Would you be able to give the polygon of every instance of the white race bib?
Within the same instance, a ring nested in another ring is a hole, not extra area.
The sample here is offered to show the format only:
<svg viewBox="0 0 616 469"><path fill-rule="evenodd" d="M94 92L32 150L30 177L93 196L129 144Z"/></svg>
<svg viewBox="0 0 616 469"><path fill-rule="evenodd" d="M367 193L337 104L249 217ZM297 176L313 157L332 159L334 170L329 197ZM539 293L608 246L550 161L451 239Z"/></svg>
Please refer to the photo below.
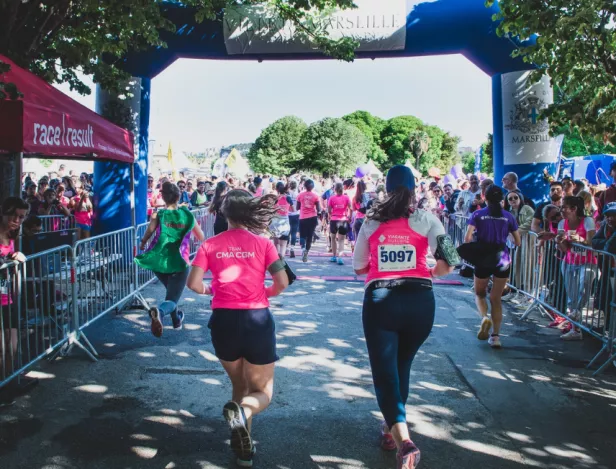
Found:
<svg viewBox="0 0 616 469"><path fill-rule="evenodd" d="M380 245L378 248L378 253L379 257L378 262L378 268L379 272L398 272L416 269L416 250L414 246L410 245Z"/></svg>
<svg viewBox="0 0 616 469"><path fill-rule="evenodd" d="M1 295L5 296L9 294L9 282L8 280L4 278L0 278L0 295Z"/></svg>

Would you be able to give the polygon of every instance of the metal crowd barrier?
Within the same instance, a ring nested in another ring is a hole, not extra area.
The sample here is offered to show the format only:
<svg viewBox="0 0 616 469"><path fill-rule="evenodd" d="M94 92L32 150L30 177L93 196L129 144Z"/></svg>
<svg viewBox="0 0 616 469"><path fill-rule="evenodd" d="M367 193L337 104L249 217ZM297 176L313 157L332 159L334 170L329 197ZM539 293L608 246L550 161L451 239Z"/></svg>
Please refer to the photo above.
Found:
<svg viewBox="0 0 616 469"><path fill-rule="evenodd" d="M537 311L553 320L558 316L563 318L584 333L602 341L602 348L588 364L589 368L595 365L603 354L607 354L611 357L595 371L595 375L602 372L616 357L616 315L613 310L616 306L616 256L606 252L594 250L588 246L573 244L569 254L561 253L554 240L540 241L536 232L521 233L521 246L510 248L512 264L508 285L515 291L514 301L525 311L521 314L521 319L526 320L533 311ZM452 238L456 246L463 244L469 218L454 214L441 217L446 231Z"/></svg>
<svg viewBox="0 0 616 469"><path fill-rule="evenodd" d="M42 221L42 233L60 231L75 229L75 221L74 216L54 215L44 215L39 217Z"/></svg>
<svg viewBox="0 0 616 469"><path fill-rule="evenodd" d="M73 287L70 274L73 252L71 246L61 246L56 248L29 256L24 264L11 263L0 267L0 330L5 331L0 337L0 388L44 357L66 351L76 323L73 307L74 302Z"/></svg>

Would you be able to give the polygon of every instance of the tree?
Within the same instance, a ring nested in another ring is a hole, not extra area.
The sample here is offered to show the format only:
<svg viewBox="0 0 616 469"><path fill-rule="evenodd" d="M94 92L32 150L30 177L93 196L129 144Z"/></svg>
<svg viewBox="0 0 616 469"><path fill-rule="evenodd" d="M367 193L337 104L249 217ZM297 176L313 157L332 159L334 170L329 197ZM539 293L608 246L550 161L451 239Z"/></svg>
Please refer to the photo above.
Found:
<svg viewBox="0 0 616 469"><path fill-rule="evenodd" d="M495 15L495 20L503 20L498 27L498 34L512 38L519 46L512 56L521 56L525 62L539 67L530 78L537 81L543 74L548 74L555 89L555 103L542 113L550 122L552 134L556 135L560 127L567 126L573 131L594 136L601 141L616 144L616 52L616 2L609 0L499 0L500 13ZM486 6L492 6L496 0L486 0Z"/></svg>
<svg viewBox="0 0 616 469"><path fill-rule="evenodd" d="M94 81L110 91L121 92L117 85L130 77L119 67L123 57L130 51L138 51L153 47L167 47L160 35L160 31L173 31L175 25L164 16L165 2L149 0L134 0L130 2L119 0L2 0L0 4L0 54L4 55L51 83L69 83L71 89L83 94L89 94L90 90L76 75L77 69L93 77ZM335 58L347 61L353 61L357 41L349 37L333 41L319 19L335 7L352 8L352 0L264 0L184 0L182 4L194 9L196 22L220 19L219 13L227 6L266 3L283 19L293 22L300 36L308 37L323 52ZM6 83L0 77L0 99L17 98L19 93L14 84ZM0 75L7 67L6 63L0 62Z"/></svg>
<svg viewBox="0 0 616 469"><path fill-rule="evenodd" d="M461 157L462 163L462 167L465 174L470 174L474 173L475 169L476 154L470 151L464 153Z"/></svg>
<svg viewBox="0 0 616 469"><path fill-rule="evenodd" d="M276 121L264 129L251 148L247 156L251 167L256 173L275 174L280 175L289 174L298 167L303 157L300 147L300 143L308 127L302 119L292 116L287 116Z"/></svg>
<svg viewBox="0 0 616 469"><path fill-rule="evenodd" d="M410 133L409 138L409 148L411 152L415 158L415 167L419 168L420 158L430 149L431 139L425 131L421 130L415 130Z"/></svg>
<svg viewBox="0 0 616 469"><path fill-rule="evenodd" d="M399 116L391 119L386 122L381 135L382 148L385 151L389 158L388 166L392 166L398 164L404 164L409 159L414 158L409 149L410 145L409 137L410 133L423 127L423 122L415 116Z"/></svg>
<svg viewBox="0 0 616 469"><path fill-rule="evenodd" d="M585 156L595 154L616 154L616 145L606 144L590 136L583 137L577 130L571 131L568 127L564 127L559 130L559 134L564 134L565 138L563 144L562 155L566 157Z"/></svg>
<svg viewBox="0 0 616 469"><path fill-rule="evenodd" d="M315 170L320 172L339 175L343 176L353 174L357 166L366 162L370 149L370 141L358 128L342 119L334 118L327 118L310 125L304 135L301 146L304 156L300 169Z"/></svg>
<svg viewBox="0 0 616 469"><path fill-rule="evenodd" d="M489 175L493 175L494 171L493 152L493 134L489 133L487 137L487 141L482 144L482 155L481 172Z"/></svg>
<svg viewBox="0 0 616 469"><path fill-rule="evenodd" d="M367 157L382 169L386 169L388 160L387 155L381 146L381 133L385 124L384 120L366 111L356 111L341 118L357 127L368 139L370 143L370 151Z"/></svg>

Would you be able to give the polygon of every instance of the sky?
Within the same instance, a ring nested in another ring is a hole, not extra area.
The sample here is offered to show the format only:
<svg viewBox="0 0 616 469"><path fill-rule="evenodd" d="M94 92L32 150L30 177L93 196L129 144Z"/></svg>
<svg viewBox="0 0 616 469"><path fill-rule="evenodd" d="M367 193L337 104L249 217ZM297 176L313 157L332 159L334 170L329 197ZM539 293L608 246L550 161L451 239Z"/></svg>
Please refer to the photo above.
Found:
<svg viewBox="0 0 616 469"><path fill-rule="evenodd" d="M277 119L287 115L295 115L310 123L328 117L339 117L357 110L364 110L385 119L401 115L415 115L430 124L439 126L462 138L462 146L478 147L492 128L491 81L487 75L461 55L433 57L360 60L351 63L333 61L221 61L180 59L155 78L152 83L150 138L156 140L158 146L166 149L170 141L175 150L198 152L207 148L253 142L264 128ZM61 85L62 91L94 110L94 92L85 98Z"/></svg>

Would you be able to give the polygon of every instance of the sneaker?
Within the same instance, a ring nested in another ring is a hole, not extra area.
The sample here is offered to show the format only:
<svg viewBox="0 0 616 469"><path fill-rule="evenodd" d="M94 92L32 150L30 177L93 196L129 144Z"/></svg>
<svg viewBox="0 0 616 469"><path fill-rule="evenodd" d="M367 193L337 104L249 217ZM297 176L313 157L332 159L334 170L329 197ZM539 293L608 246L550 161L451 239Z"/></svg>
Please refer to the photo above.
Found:
<svg viewBox="0 0 616 469"><path fill-rule="evenodd" d="M488 340L489 345L493 348L501 348L502 346L500 339L498 335L492 335Z"/></svg>
<svg viewBox="0 0 616 469"><path fill-rule="evenodd" d="M149 315L151 319L151 332L155 337L160 338L163 334L163 325L161 321L159 311L157 307L151 307L149 311Z"/></svg>
<svg viewBox="0 0 616 469"><path fill-rule="evenodd" d="M253 449L254 448L251 437L247 428L247 421L243 410L237 402L229 401L223 408L223 415L231 430L231 447L239 460L246 461L252 461Z"/></svg>
<svg viewBox="0 0 616 469"><path fill-rule="evenodd" d="M330 259L330 262L335 263L337 262L337 258L334 256L333 255Z"/></svg>
<svg viewBox="0 0 616 469"><path fill-rule="evenodd" d="M573 328L570 331L564 334L559 337L563 340L568 341L576 341L583 340L583 336L581 331L578 331Z"/></svg>
<svg viewBox="0 0 616 469"><path fill-rule="evenodd" d="M387 451L392 451L396 449L395 441L389 430L385 421L381 422L381 440L380 445L382 450Z"/></svg>
<svg viewBox="0 0 616 469"><path fill-rule="evenodd" d="M249 467L247 468L253 467L253 460L254 456L256 453L256 446L253 444L250 454L248 458L244 458L238 457L237 456L236 463L239 467Z"/></svg>
<svg viewBox="0 0 616 469"><path fill-rule="evenodd" d="M418 465L420 461L420 451L411 440L407 440L402 443L402 448L398 451L397 456L397 469L415 469Z"/></svg>
<svg viewBox="0 0 616 469"><path fill-rule="evenodd" d="M479 332L478 331L477 338L480 340L488 340L490 336L490 330L492 327L492 322L490 318L486 317L485 316L482 320Z"/></svg>
<svg viewBox="0 0 616 469"><path fill-rule="evenodd" d="M569 322L568 322L563 325L565 326L561 328L561 334L563 334L563 335L571 331L572 329L572 324Z"/></svg>
<svg viewBox="0 0 616 469"><path fill-rule="evenodd" d="M178 311L171 315L173 326L174 330L181 330L183 326L184 313L182 311Z"/></svg>
<svg viewBox="0 0 616 469"><path fill-rule="evenodd" d="M342 257L338 257L337 262L338 265L344 265L344 261Z"/></svg>
<svg viewBox="0 0 616 469"><path fill-rule="evenodd" d="M290 252L290 258L295 258L295 253L293 249L291 249Z"/></svg>
<svg viewBox="0 0 616 469"><path fill-rule="evenodd" d="M302 257L302 261L306 263L308 260L308 251L304 250L303 249Z"/></svg>

